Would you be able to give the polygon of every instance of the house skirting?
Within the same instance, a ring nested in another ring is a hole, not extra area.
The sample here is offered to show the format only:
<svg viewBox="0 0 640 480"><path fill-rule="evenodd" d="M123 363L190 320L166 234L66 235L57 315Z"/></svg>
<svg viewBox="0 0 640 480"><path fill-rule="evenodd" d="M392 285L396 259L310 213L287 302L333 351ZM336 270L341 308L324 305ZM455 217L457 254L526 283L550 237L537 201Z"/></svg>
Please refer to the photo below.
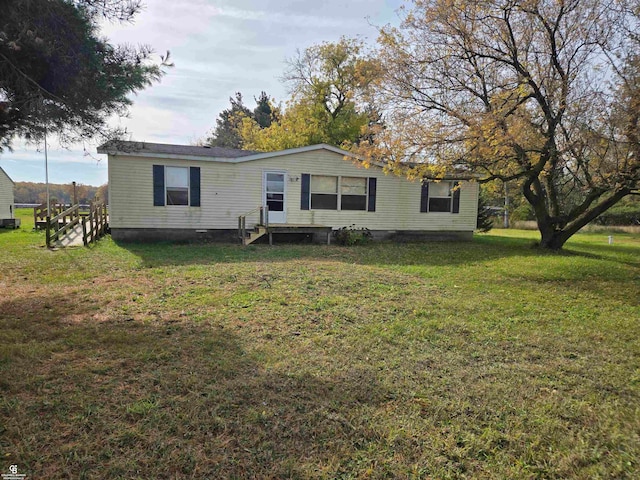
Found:
<svg viewBox="0 0 640 480"><path fill-rule="evenodd" d="M473 231L435 231L413 230L376 230L371 232L374 240L387 241L392 241L401 243L412 242L445 241L471 241L473 238Z"/></svg>
<svg viewBox="0 0 640 480"><path fill-rule="evenodd" d="M113 240L121 242L141 242L145 243L158 242L173 242L177 243L200 242L233 243L239 243L237 229L167 229L145 228L112 228L111 233ZM405 230L371 230L373 240L383 241L406 242L437 241L470 241L473 237L473 231L427 231ZM325 236L310 239L316 243L326 243ZM275 234L284 236L287 234Z"/></svg>
<svg viewBox="0 0 640 480"><path fill-rule="evenodd" d="M233 243L238 243L238 229L167 229L145 228L115 228L111 227L111 236L115 241L124 242L138 242L145 243L168 242L179 243L202 242Z"/></svg>

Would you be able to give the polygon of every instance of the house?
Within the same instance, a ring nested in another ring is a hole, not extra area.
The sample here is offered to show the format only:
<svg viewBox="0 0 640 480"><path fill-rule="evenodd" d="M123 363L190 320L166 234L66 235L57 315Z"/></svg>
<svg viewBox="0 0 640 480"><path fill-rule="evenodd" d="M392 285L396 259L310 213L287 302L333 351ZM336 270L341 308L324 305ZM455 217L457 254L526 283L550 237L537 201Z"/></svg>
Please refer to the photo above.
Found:
<svg viewBox="0 0 640 480"><path fill-rule="evenodd" d="M460 178L422 184L384 173L381 167L363 168L351 153L325 144L265 153L213 147L175 145L121 141L106 143L98 148L98 153L108 154L109 190L109 223L113 239L125 241L183 241L198 238L217 241L238 241L239 218L245 214L248 229L260 223L257 207L267 205L269 229L275 232L315 232L351 226L370 229L375 239L471 239L476 226L478 183Z"/></svg>
<svg viewBox="0 0 640 480"><path fill-rule="evenodd" d="M0 166L0 226L9 226L16 227L20 225L19 219L15 219L14 188L15 185L13 181L4 170Z"/></svg>

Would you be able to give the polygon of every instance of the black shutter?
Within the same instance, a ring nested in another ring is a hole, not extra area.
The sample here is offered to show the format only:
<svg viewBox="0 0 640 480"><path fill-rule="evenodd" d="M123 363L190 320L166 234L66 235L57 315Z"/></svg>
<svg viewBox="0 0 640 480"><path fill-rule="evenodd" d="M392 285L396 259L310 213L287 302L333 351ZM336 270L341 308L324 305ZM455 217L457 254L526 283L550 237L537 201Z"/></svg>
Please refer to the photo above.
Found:
<svg viewBox="0 0 640 480"><path fill-rule="evenodd" d="M459 189L460 182L453 182L453 196L452 201L453 205L452 206L452 213L459 213L460 203L460 187Z"/></svg>
<svg viewBox="0 0 640 480"><path fill-rule="evenodd" d="M310 174L302 174L301 177L301 207L300 205L301 210L310 210Z"/></svg>
<svg viewBox="0 0 640 480"><path fill-rule="evenodd" d="M165 186L164 165L153 165L153 201L154 206L165 206Z"/></svg>
<svg viewBox="0 0 640 480"><path fill-rule="evenodd" d="M376 201L377 179L372 177L368 179L368 205L367 210L371 212L376 212Z"/></svg>
<svg viewBox="0 0 640 480"><path fill-rule="evenodd" d="M420 212L428 212L428 206L429 186L429 182L425 180L422 181L421 189Z"/></svg>
<svg viewBox="0 0 640 480"><path fill-rule="evenodd" d="M190 167L190 206L195 207L200 207L201 203L200 199L201 195L200 167Z"/></svg>

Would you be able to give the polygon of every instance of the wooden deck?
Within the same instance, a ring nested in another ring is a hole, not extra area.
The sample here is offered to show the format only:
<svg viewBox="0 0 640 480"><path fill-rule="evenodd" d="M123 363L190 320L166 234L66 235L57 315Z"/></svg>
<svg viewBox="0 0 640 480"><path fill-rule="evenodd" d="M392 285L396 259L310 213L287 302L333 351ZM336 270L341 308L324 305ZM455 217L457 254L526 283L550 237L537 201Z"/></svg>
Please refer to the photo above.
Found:
<svg viewBox="0 0 640 480"><path fill-rule="evenodd" d="M64 236L62 236L57 240L53 242L52 247L60 248L61 247L80 247L85 245L83 234L83 229L82 224L77 224L71 229L66 232Z"/></svg>
<svg viewBox="0 0 640 480"><path fill-rule="evenodd" d="M65 205L59 204L51 204L49 209L45 203L34 208L34 226L36 230L43 222L46 233L46 247L69 247L82 245L86 246L95 241L108 231L108 217L106 203L93 203L89 204L89 211L83 216L80 212L80 205L76 204L64 209ZM49 217L49 212L56 213L53 217Z"/></svg>
<svg viewBox="0 0 640 480"><path fill-rule="evenodd" d="M317 238L322 238L317 236L325 235L327 246L331 241L332 227L318 224L268 224L267 226L260 224L256 224L253 228L247 229L239 228L239 237L245 246L252 243L266 235L269 240L269 244L273 246L274 240L273 234L285 235L302 234L312 235ZM242 231L246 232L243 239Z"/></svg>

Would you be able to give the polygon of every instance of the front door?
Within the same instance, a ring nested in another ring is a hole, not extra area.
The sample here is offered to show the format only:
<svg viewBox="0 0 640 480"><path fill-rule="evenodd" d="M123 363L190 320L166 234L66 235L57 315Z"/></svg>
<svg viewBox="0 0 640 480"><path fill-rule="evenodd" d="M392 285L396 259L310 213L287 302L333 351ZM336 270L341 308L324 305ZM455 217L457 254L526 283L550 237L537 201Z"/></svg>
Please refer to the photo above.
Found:
<svg viewBox="0 0 640 480"><path fill-rule="evenodd" d="M286 189L286 173L282 172L272 172L268 171L264 173L263 185L264 183L264 195L263 204L268 206L268 220L270 224L282 224L286 223L285 201Z"/></svg>

